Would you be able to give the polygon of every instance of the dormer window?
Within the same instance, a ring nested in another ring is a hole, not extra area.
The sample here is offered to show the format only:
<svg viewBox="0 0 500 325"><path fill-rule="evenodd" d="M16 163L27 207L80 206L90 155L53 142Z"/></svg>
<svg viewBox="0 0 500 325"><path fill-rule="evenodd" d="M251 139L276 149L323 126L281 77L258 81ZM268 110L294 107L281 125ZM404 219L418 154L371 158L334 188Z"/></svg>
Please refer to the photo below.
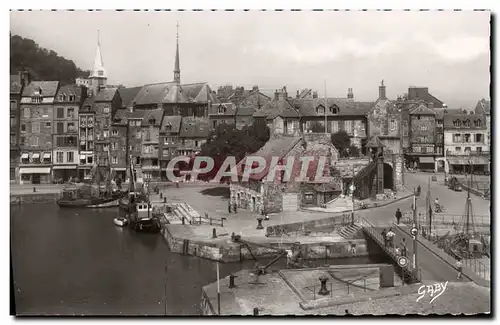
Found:
<svg viewBox="0 0 500 325"><path fill-rule="evenodd" d="M220 107L219 105L218 112L220 114L225 114L226 112L226 107L221 105Z"/></svg>
<svg viewBox="0 0 500 325"><path fill-rule="evenodd" d="M463 122L463 126L466 127L470 127L470 120L466 119L468 120L464 120Z"/></svg>
<svg viewBox="0 0 500 325"><path fill-rule="evenodd" d="M325 110L324 106L318 106L316 109L316 113L319 114L325 114Z"/></svg>
<svg viewBox="0 0 500 325"><path fill-rule="evenodd" d="M75 101L75 97L77 96L74 95L69 95L69 101L71 102Z"/></svg>
<svg viewBox="0 0 500 325"><path fill-rule="evenodd" d="M149 119L149 123L150 125L154 125L156 121L154 118L150 118L152 119Z"/></svg>
<svg viewBox="0 0 500 325"><path fill-rule="evenodd" d="M339 113L339 109L338 107L334 105L335 106L331 106L329 110L331 111L329 112L333 114L337 114Z"/></svg>
<svg viewBox="0 0 500 325"><path fill-rule="evenodd" d="M453 121L453 126L456 127L460 127L460 122L457 118L457 120Z"/></svg>
<svg viewBox="0 0 500 325"><path fill-rule="evenodd" d="M477 127L481 127L481 120L477 119L479 120L475 120L474 122L474 126Z"/></svg>

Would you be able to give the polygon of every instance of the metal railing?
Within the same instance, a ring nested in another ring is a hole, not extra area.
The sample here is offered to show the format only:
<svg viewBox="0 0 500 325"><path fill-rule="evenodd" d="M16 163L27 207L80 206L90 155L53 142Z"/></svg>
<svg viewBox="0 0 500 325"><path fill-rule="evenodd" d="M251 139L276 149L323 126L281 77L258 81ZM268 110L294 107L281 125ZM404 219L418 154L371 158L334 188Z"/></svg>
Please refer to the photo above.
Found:
<svg viewBox="0 0 500 325"><path fill-rule="evenodd" d="M376 227L364 218L360 218L360 222L364 229L379 245L397 264L397 260L400 255L395 246L394 241L385 243L387 242L382 235ZM406 267L397 266L404 284L406 278L412 283L416 283L421 281L421 270L419 267L416 271L409 263ZM409 255L407 252L407 256Z"/></svg>
<svg viewBox="0 0 500 325"><path fill-rule="evenodd" d="M447 213L433 213L431 219L433 226L440 225L447 225L456 226L460 225L463 221L464 216L462 215ZM486 215L473 215L473 221L475 226L484 227L490 227L491 223L491 217ZM411 211L405 211L401 219L401 222L408 225L413 225L413 215ZM427 216L420 212L417 216L417 226L424 228L428 223Z"/></svg>
<svg viewBox="0 0 500 325"><path fill-rule="evenodd" d="M333 283L326 284L326 288L329 289L329 293L326 295L322 295L317 292L321 289L321 284L317 284L304 287L303 289L309 292L313 295L313 300L315 300L328 297L333 298L334 289L336 293L336 297L340 297L339 293L344 292L344 295L349 295L357 291L363 291L363 292L376 290L368 287L368 286L373 285L379 285L379 279L374 278L370 279L363 278L350 282L340 283L337 285L333 286Z"/></svg>
<svg viewBox="0 0 500 325"><path fill-rule="evenodd" d="M481 278L485 280L490 281L491 280L490 267L487 267L485 264L478 260L474 258L470 259L462 259L463 265L463 267L467 268L472 271Z"/></svg>

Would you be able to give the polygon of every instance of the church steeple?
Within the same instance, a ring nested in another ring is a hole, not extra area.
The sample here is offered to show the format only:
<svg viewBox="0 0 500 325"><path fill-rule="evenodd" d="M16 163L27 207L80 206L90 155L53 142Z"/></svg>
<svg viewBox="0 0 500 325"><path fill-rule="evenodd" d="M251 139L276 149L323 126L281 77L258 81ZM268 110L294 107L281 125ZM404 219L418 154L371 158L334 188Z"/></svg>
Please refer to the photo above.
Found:
<svg viewBox="0 0 500 325"><path fill-rule="evenodd" d="M98 29L97 46L96 53L94 62L94 66L92 74L92 77L105 78L106 76L102 58L100 46L100 38L99 31Z"/></svg>
<svg viewBox="0 0 500 325"><path fill-rule="evenodd" d="M174 82L180 84L180 73L179 54L179 32L178 34L179 27L179 23L177 22L176 28L177 26L176 41L176 53L175 57L174 74Z"/></svg>

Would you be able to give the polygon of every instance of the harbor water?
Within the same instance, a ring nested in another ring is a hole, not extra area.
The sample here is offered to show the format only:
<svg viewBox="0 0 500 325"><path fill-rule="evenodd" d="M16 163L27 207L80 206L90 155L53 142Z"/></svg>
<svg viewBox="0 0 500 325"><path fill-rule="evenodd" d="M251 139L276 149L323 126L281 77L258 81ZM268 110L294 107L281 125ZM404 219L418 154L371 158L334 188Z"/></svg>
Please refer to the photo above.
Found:
<svg viewBox="0 0 500 325"><path fill-rule="evenodd" d="M60 209L56 204L32 204L21 206L11 206L11 248L16 314L22 315L200 315L199 305L203 286L216 280L216 265L213 261L171 253L160 234L137 233L127 228L116 227L112 221L118 214L118 208L97 210L87 209ZM254 267L255 261L247 261L242 263L220 264L221 279L243 268ZM359 264L384 262L373 258L364 257L329 261L329 264ZM316 261L309 264L324 265L325 261ZM281 261L273 267L285 264Z"/></svg>

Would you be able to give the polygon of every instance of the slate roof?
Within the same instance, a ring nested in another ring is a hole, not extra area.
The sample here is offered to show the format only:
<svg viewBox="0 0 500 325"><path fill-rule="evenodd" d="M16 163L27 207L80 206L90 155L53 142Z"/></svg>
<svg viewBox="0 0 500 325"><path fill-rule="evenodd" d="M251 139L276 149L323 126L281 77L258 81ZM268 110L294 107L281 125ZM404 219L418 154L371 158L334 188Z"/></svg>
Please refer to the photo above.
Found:
<svg viewBox="0 0 500 325"><path fill-rule="evenodd" d="M170 124L170 130L168 130L168 132L177 133L180 131L181 122L182 118L181 116L164 116L163 119L160 132L167 132L167 130L166 126Z"/></svg>
<svg viewBox="0 0 500 325"><path fill-rule="evenodd" d="M97 95L94 96L94 101L97 102L108 102L112 101L116 94L118 90L117 88L105 88L98 92Z"/></svg>
<svg viewBox="0 0 500 325"><path fill-rule="evenodd" d="M113 118L112 124L115 125L123 125L121 126L127 125L128 122L127 119L129 116L131 112L129 110L125 109L117 109Z"/></svg>
<svg viewBox="0 0 500 325"><path fill-rule="evenodd" d="M55 97L56 94L59 86L59 82L57 81L32 81L28 86L24 88L22 95L22 97L32 97L34 94L36 90L37 92L40 88L41 90L41 97Z"/></svg>
<svg viewBox="0 0 500 325"><path fill-rule="evenodd" d="M150 110L145 111L145 113L143 119L141 123L141 126L147 127L152 126L156 127L160 127L162 123L163 114L164 112L162 108L158 109Z"/></svg>
<svg viewBox="0 0 500 325"><path fill-rule="evenodd" d="M443 125L446 130L452 129L469 130L482 130L486 129L486 122L484 116L481 114L444 114L444 120ZM454 126L453 122L457 120L463 121L470 120L470 127L466 127L463 125L458 126ZM481 127L476 127L474 123L477 119L481 121Z"/></svg>
<svg viewBox="0 0 500 325"><path fill-rule="evenodd" d="M236 116L253 116L255 112L256 111L254 107L248 106L238 106L236 110Z"/></svg>
<svg viewBox="0 0 500 325"><path fill-rule="evenodd" d="M209 134L209 122L206 118L186 117L182 117L180 132L179 136L185 138L207 138Z"/></svg>
<svg viewBox="0 0 500 325"><path fill-rule="evenodd" d="M481 99L478 103L477 105L483 110L484 114L488 114L487 115L491 114L491 102L489 100ZM478 113L477 111L476 113Z"/></svg>
<svg viewBox="0 0 500 325"><path fill-rule="evenodd" d="M118 91L122 100L122 107L124 108L128 108L133 106L133 100L138 93L141 89L143 87L133 87L129 88L119 88Z"/></svg>
<svg viewBox="0 0 500 325"><path fill-rule="evenodd" d="M368 148L374 148L385 147L385 146L377 136L372 136L366 144L365 147Z"/></svg>
<svg viewBox="0 0 500 325"><path fill-rule="evenodd" d="M161 83L144 85L138 92L132 101L139 105L147 105L163 103L190 103L194 102L201 103L206 103L210 101L214 103L218 101L207 83L203 83L180 85L180 87L174 82L165 82Z"/></svg>
<svg viewBox="0 0 500 325"><path fill-rule="evenodd" d="M13 94L20 94L22 89L21 76L19 75L10 75L10 93Z"/></svg>
<svg viewBox="0 0 500 325"><path fill-rule="evenodd" d="M329 108L327 111L327 116L354 116L352 115L360 116L366 116L370 109L374 104L373 102L357 102L350 100L346 98L327 98L327 104L328 108L336 107L338 112L337 114L332 113ZM307 117L316 116L324 116L324 113L317 113L316 110L319 106L325 107L325 100L322 98L316 98L314 99L297 99L293 100L293 104L299 111L301 116Z"/></svg>
<svg viewBox="0 0 500 325"><path fill-rule="evenodd" d="M274 100L276 101L271 101L265 104L261 110L255 112L254 117L266 117L266 119L273 119L279 116L282 117L292 117L299 118L299 113L288 100Z"/></svg>
<svg viewBox="0 0 500 325"><path fill-rule="evenodd" d="M302 90L299 94L299 99L302 99L310 93L312 92L312 89L306 89Z"/></svg>
<svg viewBox="0 0 500 325"><path fill-rule="evenodd" d="M85 95L86 93L83 89L84 86L72 85L64 85L66 86L61 86L57 93L55 98L55 102L68 102L69 100L69 95L75 95L75 101L73 102L79 103L83 100L82 95ZM60 100L59 95L66 95L66 99L61 99Z"/></svg>
<svg viewBox="0 0 500 325"><path fill-rule="evenodd" d="M222 116L234 116L236 113L236 106L232 103L223 103L219 104L214 104L210 106L209 111L209 115ZM224 107L225 108L225 112L223 113L219 113L219 109L220 107Z"/></svg>
<svg viewBox="0 0 500 325"><path fill-rule="evenodd" d="M435 111L423 104L420 104L419 106L412 108L409 114L412 115L436 115Z"/></svg>

